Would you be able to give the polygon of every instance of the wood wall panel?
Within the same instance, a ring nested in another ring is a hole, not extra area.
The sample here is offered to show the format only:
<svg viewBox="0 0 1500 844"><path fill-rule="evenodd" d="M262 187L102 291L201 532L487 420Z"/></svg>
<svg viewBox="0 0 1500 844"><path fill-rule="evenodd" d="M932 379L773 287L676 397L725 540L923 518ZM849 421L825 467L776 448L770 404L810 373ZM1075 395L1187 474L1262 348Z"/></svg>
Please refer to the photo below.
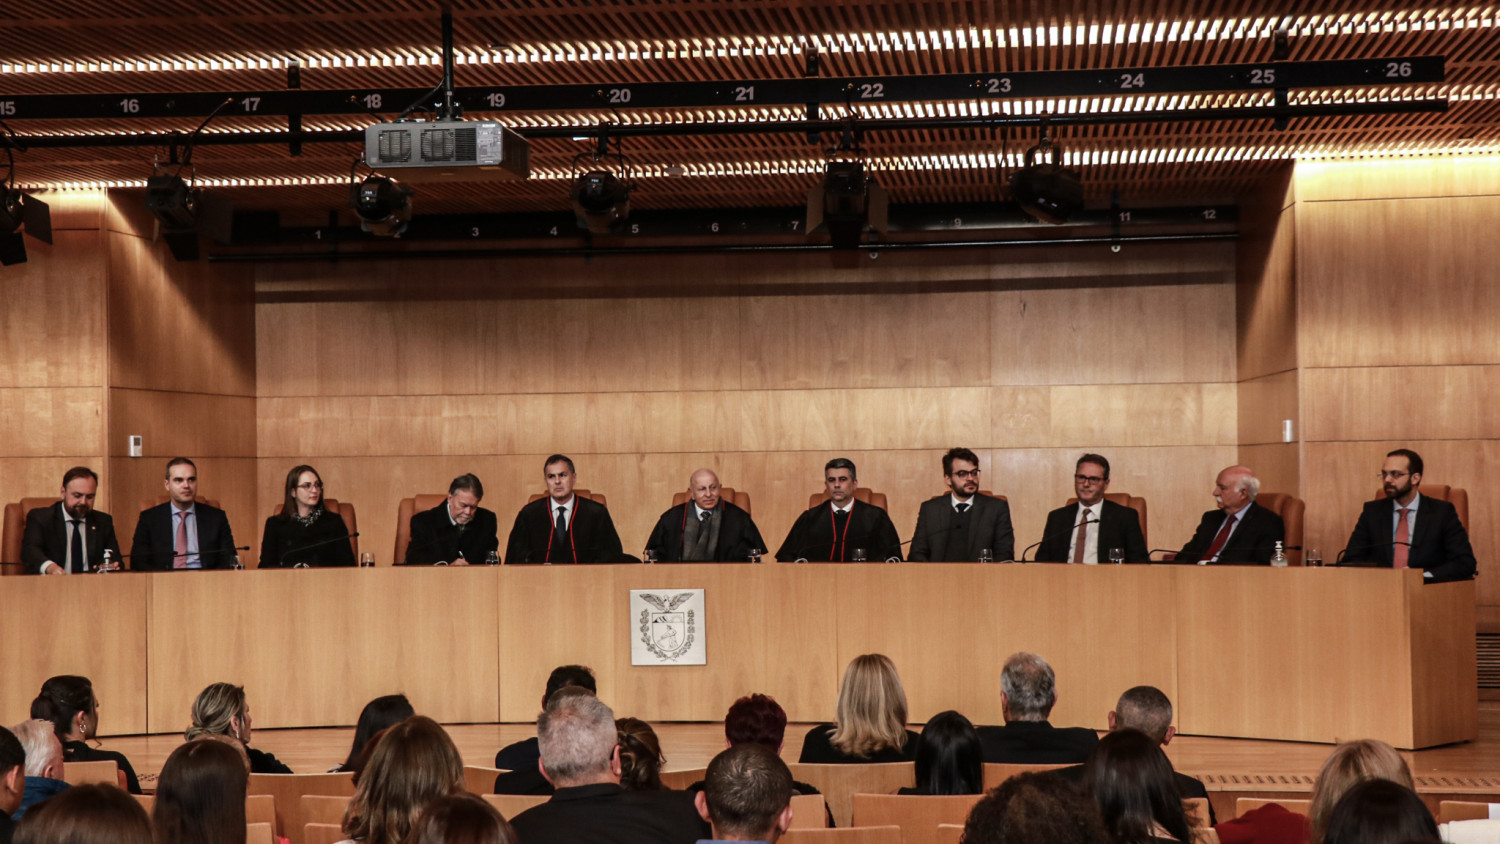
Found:
<svg viewBox="0 0 1500 844"><path fill-rule="evenodd" d="M97 454L103 445L104 390L99 387L0 388L0 445L8 457L42 457Z"/></svg>
<svg viewBox="0 0 1500 844"><path fill-rule="evenodd" d="M67 470L77 465L88 465L106 479L108 466L103 456L72 455L64 457L16 457L0 456L0 505L30 497L50 497L59 495L62 479ZM99 489L94 508L113 514L113 505L107 493L109 485L105 484Z"/></svg>
<svg viewBox="0 0 1500 844"><path fill-rule="evenodd" d="M0 309L0 387L69 387L104 385L106 353L106 330L105 271L100 255L104 237L98 230L56 230L52 248L27 237L28 263L5 268L0 283L4 304Z"/></svg>
<svg viewBox="0 0 1500 844"><path fill-rule="evenodd" d="M128 435L142 435L143 460L155 460L164 466L166 460L181 455L196 459L201 456L255 458L256 401L253 397L131 389L111 389L109 393L111 403L109 451L113 457L128 457Z"/></svg>
<svg viewBox="0 0 1500 844"><path fill-rule="evenodd" d="M1237 462L1250 467L1261 482L1261 490L1265 493L1283 493L1303 497L1300 462L1300 447L1298 443L1247 445L1240 446ZM1325 550L1325 561L1331 561L1329 552ZM1311 545L1307 546L1324 550L1325 546Z"/></svg>
<svg viewBox="0 0 1500 844"><path fill-rule="evenodd" d="M753 452L780 451L836 451L892 449L946 449L960 443L982 443L988 440L986 410L989 403L986 388L971 387L940 389L792 390L743 393L742 450Z"/></svg>
<svg viewBox="0 0 1500 844"><path fill-rule="evenodd" d="M1238 378L1248 380L1290 370L1297 366L1298 323L1297 298L1296 183L1292 178L1292 167L1288 166L1245 200L1241 209L1241 236L1237 244L1236 281Z"/></svg>
<svg viewBox="0 0 1500 844"><path fill-rule="evenodd" d="M1296 167L1297 197L1301 202L1372 199L1492 196L1500 193L1500 156L1454 156L1415 160L1407 158L1383 161L1339 162L1299 162Z"/></svg>
<svg viewBox="0 0 1500 844"><path fill-rule="evenodd" d="M1237 439L1242 446L1253 445L1280 444L1283 440L1282 433L1283 421L1290 419L1293 424L1294 441L1311 438L1309 432L1303 429L1301 418L1299 391L1301 376L1297 369L1240 381L1238 385L1238 398L1239 406Z"/></svg>
<svg viewBox="0 0 1500 844"><path fill-rule="evenodd" d="M1151 384L1056 387L1052 389L1051 428L1046 445L1086 447L1127 446L1228 445L1235 442L1234 428L1236 393L1233 383L1215 384Z"/></svg>
<svg viewBox="0 0 1500 844"><path fill-rule="evenodd" d="M1364 367L1309 369L1304 376L1307 381L1307 440L1334 441L1425 439L1485 440L1500 438L1500 365L1478 366Z"/></svg>

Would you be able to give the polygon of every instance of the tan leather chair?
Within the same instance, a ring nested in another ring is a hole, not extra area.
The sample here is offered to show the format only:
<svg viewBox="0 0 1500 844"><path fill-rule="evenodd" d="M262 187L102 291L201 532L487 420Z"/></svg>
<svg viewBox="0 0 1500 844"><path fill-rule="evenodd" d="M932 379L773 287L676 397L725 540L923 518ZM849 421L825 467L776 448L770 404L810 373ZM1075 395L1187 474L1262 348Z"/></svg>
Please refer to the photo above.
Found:
<svg viewBox="0 0 1500 844"><path fill-rule="evenodd" d="M502 816L508 820L528 809L549 801L550 797L546 795L513 795L483 794L482 798L496 809Z"/></svg>
<svg viewBox="0 0 1500 844"><path fill-rule="evenodd" d="M810 784L823 794L837 828L850 827L853 813L853 795L857 793L890 794L901 788L915 786L915 768L911 762L898 763L823 764L819 763L790 763L789 767L795 780Z"/></svg>
<svg viewBox="0 0 1500 844"><path fill-rule="evenodd" d="M1105 500L1133 509L1137 511L1144 542L1147 548L1151 547L1148 539L1147 520L1147 504L1145 498L1132 496L1127 493L1105 493ZM1079 500L1074 497L1068 499L1065 506L1075 506Z"/></svg>
<svg viewBox="0 0 1500 844"><path fill-rule="evenodd" d="M874 492L868 488L858 487L855 491L854 496L856 500L879 507L888 511L887 498L884 493ZM808 509L819 506L825 502L829 501L829 496L826 491L814 493L809 497Z"/></svg>
<svg viewBox="0 0 1500 844"><path fill-rule="evenodd" d="M355 792L351 773L296 774L261 774L251 773L247 790L249 795L272 794L276 821L274 827L276 834L290 839L293 844L299 844L305 824L301 819L301 796L307 794L320 794L352 797Z"/></svg>
<svg viewBox="0 0 1500 844"><path fill-rule="evenodd" d="M751 513L751 505L750 496L747 492L738 491L730 487L721 486L720 494L722 499L732 503L749 514ZM672 503L673 507L687 503L689 499L688 493L685 491L674 493Z"/></svg>
<svg viewBox="0 0 1500 844"><path fill-rule="evenodd" d="M1469 532L1469 512L1468 495L1466 489L1437 484L1424 483L1416 488L1420 494L1449 502L1454 506L1465 532ZM1385 493L1382 488L1375 494L1374 499L1385 499Z"/></svg>
<svg viewBox="0 0 1500 844"><path fill-rule="evenodd" d="M474 794L479 795L494 793L494 787L497 776L505 771L505 769L466 765L463 770L466 790Z"/></svg>
<svg viewBox="0 0 1500 844"><path fill-rule="evenodd" d="M1284 524L1284 548L1290 566L1303 566L1303 553L1305 502L1301 499L1282 493L1260 492L1255 502L1282 517Z"/></svg>
<svg viewBox="0 0 1500 844"><path fill-rule="evenodd" d="M402 499L398 506L398 514L393 552L390 565L398 565L404 562L410 542L410 522L415 513L430 510L447 499L447 494L422 494Z"/></svg>
<svg viewBox="0 0 1500 844"><path fill-rule="evenodd" d="M4 509L3 528L0 532L0 563L7 564L0 567L0 574L9 575L19 575L24 573L21 557L26 514L33 509L56 504L59 499L55 496L24 498L20 501L6 504Z"/></svg>
<svg viewBox="0 0 1500 844"><path fill-rule="evenodd" d="M339 514L350 534L355 534L358 530L354 505L348 502L341 502L337 499L325 498L323 502L325 509ZM356 562L359 557L358 537L351 536L350 542ZM284 504L278 504L271 515L280 515L284 508Z"/></svg>
<svg viewBox="0 0 1500 844"><path fill-rule="evenodd" d="M853 795L853 826L857 828L895 825L901 828L904 844L939 844L937 827L941 824L963 824L975 804L983 798L982 794L930 796L861 793Z"/></svg>

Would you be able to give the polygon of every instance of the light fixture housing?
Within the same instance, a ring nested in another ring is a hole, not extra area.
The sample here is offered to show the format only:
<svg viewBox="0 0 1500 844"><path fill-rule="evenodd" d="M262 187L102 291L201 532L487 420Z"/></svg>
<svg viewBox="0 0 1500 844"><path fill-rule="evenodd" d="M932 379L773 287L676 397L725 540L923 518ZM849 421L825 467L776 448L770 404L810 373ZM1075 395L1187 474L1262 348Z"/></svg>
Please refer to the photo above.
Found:
<svg viewBox="0 0 1500 844"><path fill-rule="evenodd" d="M351 187L351 203L364 231L382 237L398 237L407 230L413 211L411 200L414 190L387 177L372 174Z"/></svg>
<svg viewBox="0 0 1500 844"><path fill-rule="evenodd" d="M21 233L49 244L53 243L49 205L34 197L23 193L8 183L0 183L0 265L8 266L27 262L26 244Z"/></svg>
<svg viewBox="0 0 1500 844"><path fill-rule="evenodd" d="M609 234L618 230L630 215L630 195L632 187L613 172L601 169L593 169L576 176L570 191L570 201L577 219L578 226L596 234Z"/></svg>
<svg viewBox="0 0 1500 844"><path fill-rule="evenodd" d="M841 249L850 249L859 247L863 232L868 229L883 232L887 230L888 199L885 191L874 178L866 175L864 161L856 159L840 159L827 162L824 179L808 192L807 229L809 233L824 230L829 232L833 247Z"/></svg>
<svg viewBox="0 0 1500 844"><path fill-rule="evenodd" d="M1025 157L1026 165L1013 173L1009 179L1011 197L1026 213L1040 221L1059 225L1065 223L1071 215L1084 208L1084 191L1080 174L1062 166L1063 153L1061 146L1049 140L1044 126L1040 142L1028 150ZM1037 159L1050 153L1051 160L1037 163Z"/></svg>

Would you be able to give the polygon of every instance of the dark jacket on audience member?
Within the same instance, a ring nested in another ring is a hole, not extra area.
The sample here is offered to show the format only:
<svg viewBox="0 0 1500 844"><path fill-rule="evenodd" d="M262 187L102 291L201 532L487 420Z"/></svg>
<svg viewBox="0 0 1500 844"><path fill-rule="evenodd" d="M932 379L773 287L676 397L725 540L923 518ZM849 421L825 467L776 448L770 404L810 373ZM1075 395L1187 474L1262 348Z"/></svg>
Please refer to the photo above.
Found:
<svg viewBox="0 0 1500 844"><path fill-rule="evenodd" d="M18 810L10 816L12 821L19 823L29 808L43 801L68 788L69 784L63 781L44 777L35 777L27 776L25 782L22 802Z"/></svg>
<svg viewBox="0 0 1500 844"><path fill-rule="evenodd" d="M832 745L830 737L835 724L825 723L814 727L805 735L798 763L831 764L895 763L913 761L918 735L910 730L906 730L904 746L898 750L889 748L882 749L866 759L846 754Z"/></svg>
<svg viewBox="0 0 1500 844"><path fill-rule="evenodd" d="M251 763L251 773L272 774L290 774L294 772L276 758L273 754L249 747L245 748Z"/></svg>
<svg viewBox="0 0 1500 844"><path fill-rule="evenodd" d="M127 758L119 752L93 748L83 741L62 742L65 763L97 761L115 761L120 771L124 772L128 791L133 794L142 794L137 775Z"/></svg>
<svg viewBox="0 0 1500 844"><path fill-rule="evenodd" d="M1192 799L1197 798L1208 799L1205 785L1199 779L1174 771L1174 776L1182 799ZM1081 783L1084 773L1084 765L1080 764L1052 771L1057 775L1076 783ZM1209 826L1217 823L1216 817L1211 801L1208 802Z"/></svg>
<svg viewBox="0 0 1500 844"><path fill-rule="evenodd" d="M0 814L0 844L11 844L13 835L14 823L7 815Z"/></svg>
<svg viewBox="0 0 1500 844"><path fill-rule="evenodd" d="M1032 764L1071 764L1084 762L1099 739L1093 730L1085 728L1057 728L1045 721L1014 721L1002 726L980 726L978 731L983 751L983 761L987 763Z"/></svg>
<svg viewBox="0 0 1500 844"><path fill-rule="evenodd" d="M711 830L698 814L691 793L680 791L627 791L617 784L607 783L560 788L549 801L517 814L510 821L523 844L673 844L691 844L711 837Z"/></svg>
<svg viewBox="0 0 1500 844"><path fill-rule="evenodd" d="M538 767L534 765L528 769L505 771L497 775L494 785L494 793L512 795L551 795L555 793L554 787L540 771Z"/></svg>

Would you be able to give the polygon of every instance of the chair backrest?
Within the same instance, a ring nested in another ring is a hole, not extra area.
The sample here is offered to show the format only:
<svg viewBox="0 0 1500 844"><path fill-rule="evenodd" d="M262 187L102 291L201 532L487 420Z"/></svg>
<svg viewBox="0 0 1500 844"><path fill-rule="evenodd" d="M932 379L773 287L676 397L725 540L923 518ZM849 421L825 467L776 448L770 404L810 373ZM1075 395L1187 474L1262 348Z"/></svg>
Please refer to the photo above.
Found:
<svg viewBox="0 0 1500 844"><path fill-rule="evenodd" d="M1136 510L1138 514L1140 526L1145 544L1149 548L1148 532L1147 503L1143 497L1132 496L1127 493L1104 493L1105 500ZM1078 499L1074 497L1068 499L1065 506L1077 505Z"/></svg>
<svg viewBox="0 0 1500 844"><path fill-rule="evenodd" d="M1191 828L1192 838L1192 844L1220 844L1220 838L1216 828L1209 826L1200 826Z"/></svg>
<svg viewBox="0 0 1500 844"><path fill-rule="evenodd" d="M398 506L398 514L393 552L390 562L391 566L403 563L410 541L410 521L415 513L430 510L447 499L447 494L438 493L434 494L422 494L402 499Z"/></svg>
<svg viewBox="0 0 1500 844"><path fill-rule="evenodd" d="M1182 799L1184 812L1191 827L1198 828L1210 826L1209 803L1208 798L1204 797Z"/></svg>
<svg viewBox="0 0 1500 844"><path fill-rule="evenodd" d="M853 826L858 827L894 825L900 827L905 844L938 844L938 824L964 824L972 807L984 796L979 794L951 796L920 796L881 794L855 794L852 799L853 807Z"/></svg>
<svg viewBox="0 0 1500 844"><path fill-rule="evenodd" d="M137 794L139 795L132 795L145 811L150 816L154 809L155 795Z"/></svg>
<svg viewBox="0 0 1500 844"><path fill-rule="evenodd" d="M781 844L902 844L902 829L896 826L807 829L790 829L778 839Z"/></svg>
<svg viewBox="0 0 1500 844"><path fill-rule="evenodd" d="M341 796L305 794L300 797L300 817L304 826L312 823L342 825L351 797Z"/></svg>
<svg viewBox="0 0 1500 844"><path fill-rule="evenodd" d="M853 812L853 795L857 793L876 794L890 794L903 787L915 787L915 771L912 762L897 763L835 764L818 764L796 763L789 765L794 779L811 785L818 789L824 796L836 826L841 828L850 826Z"/></svg>
<svg viewBox="0 0 1500 844"><path fill-rule="evenodd" d="M358 560L359 552L358 538L351 535L358 532L357 522L354 505L348 502L344 502L331 498L325 498L323 502L326 510L339 514L351 536L350 543L356 560ZM278 504L273 511L273 515L280 515L284 508L284 504Z"/></svg>
<svg viewBox="0 0 1500 844"><path fill-rule="evenodd" d="M1486 820L1492 818L1492 810L1500 810L1500 803L1457 801L1444 800L1439 803L1438 823L1447 823L1451 821L1470 820Z"/></svg>
<svg viewBox="0 0 1500 844"><path fill-rule="evenodd" d="M247 823L247 844L274 844L275 838L271 823L261 822Z"/></svg>
<svg viewBox="0 0 1500 844"><path fill-rule="evenodd" d="M706 768L697 768L684 770L662 772L660 775L662 783L670 790L684 790L693 784L704 780L706 773Z"/></svg>
<svg viewBox="0 0 1500 844"><path fill-rule="evenodd" d="M1449 502L1455 509L1462 525L1467 533L1469 529L1469 504L1468 495L1466 489L1437 484L1423 482L1417 489L1420 494ZM1382 499L1386 497L1383 488L1374 495L1375 499Z"/></svg>
<svg viewBox="0 0 1500 844"><path fill-rule="evenodd" d="M3 528L0 528L0 563L20 563L26 514L33 509L54 504L59 500L55 497L28 497L16 502L6 504L4 509ZM9 574L21 574L23 569L7 565L0 573Z"/></svg>
<svg viewBox="0 0 1500 844"><path fill-rule="evenodd" d="M964 828L963 824L939 824L937 831L937 841L941 844L960 844Z"/></svg>
<svg viewBox="0 0 1500 844"><path fill-rule="evenodd" d="M721 498L734 504L748 514L752 513L749 493L736 490L730 487L721 486L720 494ZM673 507L686 503L689 499L688 493L685 491L674 493L672 504Z"/></svg>
<svg viewBox="0 0 1500 844"><path fill-rule="evenodd" d="M64 781L71 785L98 784L118 785L120 778L118 764L112 760L99 760L101 761L71 762L64 765Z"/></svg>
<svg viewBox="0 0 1500 844"><path fill-rule="evenodd" d="M827 804L822 794L794 794L791 799L791 806L793 810L793 818L789 829L822 829L827 828L828 820Z"/></svg>
<svg viewBox="0 0 1500 844"><path fill-rule="evenodd" d="M587 498L607 507L607 497L601 493L593 493L587 489L575 487L574 494L581 497ZM547 493L537 493L528 496L528 503L534 502L546 497Z"/></svg>
<svg viewBox="0 0 1500 844"><path fill-rule="evenodd" d="M143 511L162 504L168 503L171 499L169 495L161 495L153 498L143 499L139 502L139 510ZM200 494L195 500L217 509L221 509L219 500L206 497Z"/></svg>
<svg viewBox="0 0 1500 844"><path fill-rule="evenodd" d="M299 841L305 823L301 818L301 797L306 794L317 794L350 797L355 793L351 773L296 774L264 774L250 773L248 791L250 795L270 794L275 797L276 834L287 838L294 844L303 844Z"/></svg>
<svg viewBox="0 0 1500 844"><path fill-rule="evenodd" d="M1256 498L1256 503L1274 512L1283 519L1285 541L1283 546L1290 566L1303 566L1303 553L1305 502L1288 494L1267 492L1262 491Z"/></svg>
<svg viewBox="0 0 1500 844"><path fill-rule="evenodd" d="M1010 778L1023 773L1053 770L1070 766L1063 764L1023 764L1001 763L983 763L983 788L988 791L998 786Z"/></svg>
<svg viewBox="0 0 1500 844"><path fill-rule="evenodd" d="M341 825L309 823L304 826L302 834L302 844L335 844L348 838L343 832Z"/></svg>
<svg viewBox="0 0 1500 844"><path fill-rule="evenodd" d="M496 777L505 769L466 765L463 770L466 790L477 795L493 794Z"/></svg>
<svg viewBox="0 0 1500 844"><path fill-rule="evenodd" d="M505 819L509 820L518 814L534 806L547 802L551 799L549 795L515 795L485 794L481 797L495 807Z"/></svg>
<svg viewBox="0 0 1500 844"><path fill-rule="evenodd" d="M246 819L248 824L256 824L263 823L274 826L276 822L276 799L273 795L265 794L247 794L246 801Z"/></svg>
<svg viewBox="0 0 1500 844"><path fill-rule="evenodd" d="M1311 799L1285 799L1241 797L1236 799L1236 817L1242 816L1247 812L1272 803L1278 804L1289 811L1306 815L1310 812Z"/></svg>
<svg viewBox="0 0 1500 844"><path fill-rule="evenodd" d="M887 497L884 493L876 492L864 487L857 487L854 496L856 500L888 510ZM810 494L808 508L816 507L829 500L827 491Z"/></svg>

